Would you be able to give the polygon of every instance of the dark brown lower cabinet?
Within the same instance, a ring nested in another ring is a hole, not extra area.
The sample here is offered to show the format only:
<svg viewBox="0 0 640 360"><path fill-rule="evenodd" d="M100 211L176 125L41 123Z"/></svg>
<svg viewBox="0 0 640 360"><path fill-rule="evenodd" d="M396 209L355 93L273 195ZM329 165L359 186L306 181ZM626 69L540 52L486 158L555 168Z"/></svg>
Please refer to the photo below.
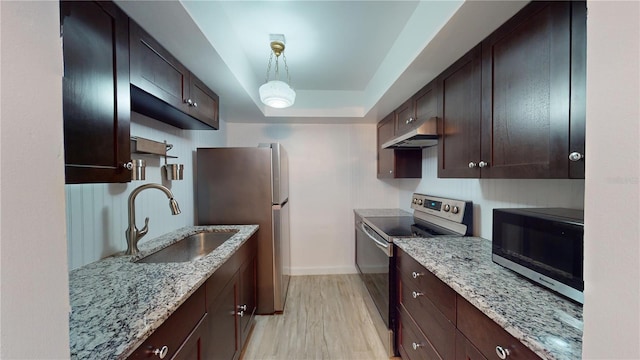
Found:
<svg viewBox="0 0 640 360"><path fill-rule="evenodd" d="M541 359L518 340L509 334L505 330L458 294L452 289L401 249L396 247L397 260L398 308L397 347L402 358L411 360L432 359L482 360L499 358L498 353L502 352L509 359Z"/></svg>
<svg viewBox="0 0 640 360"><path fill-rule="evenodd" d="M255 234L212 274L207 281L168 318L128 359L154 359L164 351L164 359L215 360L219 359L232 360L239 358L253 325L256 308L256 269L257 237Z"/></svg>
<svg viewBox="0 0 640 360"><path fill-rule="evenodd" d="M207 292L207 311L209 315L209 335L204 349L205 359L226 360L238 359L245 344L254 322L254 318L257 304L256 299L256 270L257 236L254 235L223 265L208 279L206 284Z"/></svg>

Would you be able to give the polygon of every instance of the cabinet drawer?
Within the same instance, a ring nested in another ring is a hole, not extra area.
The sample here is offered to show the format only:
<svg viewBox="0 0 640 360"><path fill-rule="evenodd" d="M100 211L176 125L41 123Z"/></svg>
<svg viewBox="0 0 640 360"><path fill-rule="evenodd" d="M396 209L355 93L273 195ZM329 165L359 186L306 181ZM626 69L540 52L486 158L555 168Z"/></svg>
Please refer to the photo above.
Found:
<svg viewBox="0 0 640 360"><path fill-rule="evenodd" d="M402 358L405 359L415 360L422 359L426 360L431 359L442 359L430 343L419 330L404 308L401 305L398 309L399 315L399 322L398 327L399 331L398 338L399 351Z"/></svg>
<svg viewBox="0 0 640 360"><path fill-rule="evenodd" d="M421 331L429 340L432 345L444 359L451 359L455 351L455 323L453 323L425 296L421 290L416 288L412 282L405 282L403 277L399 285L400 289L400 297L399 302L413 318Z"/></svg>
<svg viewBox="0 0 640 360"><path fill-rule="evenodd" d="M164 346L167 346L168 350L166 358L172 358L176 352L205 315L205 289L203 285L193 294L139 347L135 351L128 359L144 359L157 357L152 353L156 349L160 349Z"/></svg>
<svg viewBox="0 0 640 360"><path fill-rule="evenodd" d="M499 359L497 354L499 347L509 352L508 359L512 360L517 359L539 359L539 357L526 347L518 340L509 334L497 324L463 298L458 296L457 306L458 314L458 328L470 342L474 344L479 351L488 359Z"/></svg>
<svg viewBox="0 0 640 360"><path fill-rule="evenodd" d="M397 259L397 265L403 281L414 288L408 292L415 291L424 294L445 317L454 324L456 323L456 292L448 286L410 256L399 248Z"/></svg>

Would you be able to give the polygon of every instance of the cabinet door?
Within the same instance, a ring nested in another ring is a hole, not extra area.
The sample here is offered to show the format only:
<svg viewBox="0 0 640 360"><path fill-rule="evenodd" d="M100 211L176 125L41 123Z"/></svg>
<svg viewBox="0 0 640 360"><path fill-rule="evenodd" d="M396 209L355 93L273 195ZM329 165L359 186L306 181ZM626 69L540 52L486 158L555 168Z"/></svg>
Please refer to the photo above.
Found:
<svg viewBox="0 0 640 360"><path fill-rule="evenodd" d="M242 266L239 272L239 277L240 287L239 291L238 312L242 314L239 319L240 325L240 348L243 347L250 331L256 309L256 260L254 256Z"/></svg>
<svg viewBox="0 0 640 360"><path fill-rule="evenodd" d="M456 341L455 360L487 360L477 348L458 331L456 331Z"/></svg>
<svg viewBox="0 0 640 360"><path fill-rule="evenodd" d="M394 149L382 149L381 145L392 138L393 138L394 130L394 114L392 113L378 123L377 130L377 178L390 178L394 177L393 171L394 169Z"/></svg>
<svg viewBox="0 0 640 360"><path fill-rule="evenodd" d="M189 97L188 101L189 109L189 114L199 120L206 123L215 129L219 129L219 97L212 91L200 80L191 74L190 76Z"/></svg>
<svg viewBox="0 0 640 360"><path fill-rule="evenodd" d="M480 172L477 167L471 168L470 163L477 164L481 161L480 153L481 93L481 49L478 45L457 61L440 75L437 81L440 94L438 101L438 132L440 136L438 146L438 177L471 178L480 177Z"/></svg>
<svg viewBox="0 0 640 360"><path fill-rule="evenodd" d="M415 128L422 126L425 122L429 122L432 119L437 117L438 113L438 105L437 82L433 80L417 93L414 97L415 115L416 119L412 126ZM434 133L438 130L434 128L433 131Z"/></svg>
<svg viewBox="0 0 640 360"><path fill-rule="evenodd" d="M208 310L209 334L206 340L205 354L204 358L214 360L233 360L239 352L239 346L236 335L237 329L236 312L237 278L235 275L232 280L220 291L216 299L209 304Z"/></svg>
<svg viewBox="0 0 640 360"><path fill-rule="evenodd" d="M186 113L190 109L187 104L189 88L189 71L156 41L137 24L131 19L130 24L131 79L131 84L139 88L172 106Z"/></svg>
<svg viewBox="0 0 640 360"><path fill-rule="evenodd" d="M394 112L378 123L377 134L377 178L420 178L422 175L422 149L382 149L381 145L394 137L395 117L395 113Z"/></svg>
<svg viewBox="0 0 640 360"><path fill-rule="evenodd" d="M576 152L584 156L585 152L586 100L586 16L587 10L585 1L571 1L572 16L571 23L571 85L570 134L569 153ZM584 157L575 161L570 161L569 168L569 178L585 178L585 164Z"/></svg>
<svg viewBox="0 0 640 360"><path fill-rule="evenodd" d="M130 103L129 80L128 28L126 15L112 3L62 1L60 5L63 40L64 73L63 82L63 105L66 183L94 183L127 182L131 180L131 171L122 166L130 161Z"/></svg>
<svg viewBox="0 0 640 360"><path fill-rule="evenodd" d="M208 331L208 321L206 313L196 327L189 335L182 345L171 359L172 360L204 360L203 347L206 340L206 335Z"/></svg>
<svg viewBox="0 0 640 360"><path fill-rule="evenodd" d="M414 98L411 98L408 100L395 110L395 136L406 133L415 127L416 116L415 109L415 102Z"/></svg>
<svg viewBox="0 0 640 360"><path fill-rule="evenodd" d="M477 349L482 355L488 358L493 359L497 358L497 351L508 352L508 359L514 360L523 359L539 360L540 358L517 339L508 333L501 327L462 297L458 295L457 306L457 328Z"/></svg>
<svg viewBox="0 0 640 360"><path fill-rule="evenodd" d="M482 169L482 177L503 178L568 178L569 131L571 71L570 2L533 2L482 42L482 161L488 162L489 166Z"/></svg>
<svg viewBox="0 0 640 360"><path fill-rule="evenodd" d="M433 133L437 133L437 125L435 119L437 116L437 97L436 82L434 81L425 86L413 96L410 100L406 102L397 110L396 127L396 136L407 133L422 126L426 126L423 130Z"/></svg>

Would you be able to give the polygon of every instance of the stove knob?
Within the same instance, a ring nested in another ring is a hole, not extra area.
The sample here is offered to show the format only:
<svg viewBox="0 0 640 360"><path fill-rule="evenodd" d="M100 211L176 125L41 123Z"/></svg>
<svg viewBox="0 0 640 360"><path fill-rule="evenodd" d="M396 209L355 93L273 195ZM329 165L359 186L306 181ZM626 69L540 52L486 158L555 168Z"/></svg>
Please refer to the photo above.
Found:
<svg viewBox="0 0 640 360"><path fill-rule="evenodd" d="M443 209L445 212L449 212L450 210L450 206L449 204L445 204L443 208Z"/></svg>
<svg viewBox="0 0 640 360"><path fill-rule="evenodd" d="M422 205L423 203L423 202L420 198L418 201L418 205Z"/></svg>
<svg viewBox="0 0 640 360"><path fill-rule="evenodd" d="M414 198L413 200L413 204L417 204L417 200L418 202L417 198Z"/></svg>
<svg viewBox="0 0 640 360"><path fill-rule="evenodd" d="M459 210L458 206L453 206L452 211L453 214L458 214L459 212Z"/></svg>

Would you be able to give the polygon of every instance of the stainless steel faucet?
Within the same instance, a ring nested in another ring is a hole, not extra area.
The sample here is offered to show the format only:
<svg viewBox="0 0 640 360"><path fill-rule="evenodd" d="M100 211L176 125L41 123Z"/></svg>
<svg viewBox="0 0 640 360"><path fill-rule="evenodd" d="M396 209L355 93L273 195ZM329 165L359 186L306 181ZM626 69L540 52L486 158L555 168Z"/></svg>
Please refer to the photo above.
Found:
<svg viewBox="0 0 640 360"><path fill-rule="evenodd" d="M163 191L169 199L169 204L172 214L173 215L177 215L181 212L178 204L170 190L164 186L159 184L149 183L151 184L145 184L138 187L132 191L128 199L128 217L129 225L126 231L127 247L126 255L136 255L139 253L138 242L141 238L147 234L149 218L145 217L145 226L139 231L136 226L135 215L135 206L134 202L137 195L141 192L146 189L154 188Z"/></svg>

